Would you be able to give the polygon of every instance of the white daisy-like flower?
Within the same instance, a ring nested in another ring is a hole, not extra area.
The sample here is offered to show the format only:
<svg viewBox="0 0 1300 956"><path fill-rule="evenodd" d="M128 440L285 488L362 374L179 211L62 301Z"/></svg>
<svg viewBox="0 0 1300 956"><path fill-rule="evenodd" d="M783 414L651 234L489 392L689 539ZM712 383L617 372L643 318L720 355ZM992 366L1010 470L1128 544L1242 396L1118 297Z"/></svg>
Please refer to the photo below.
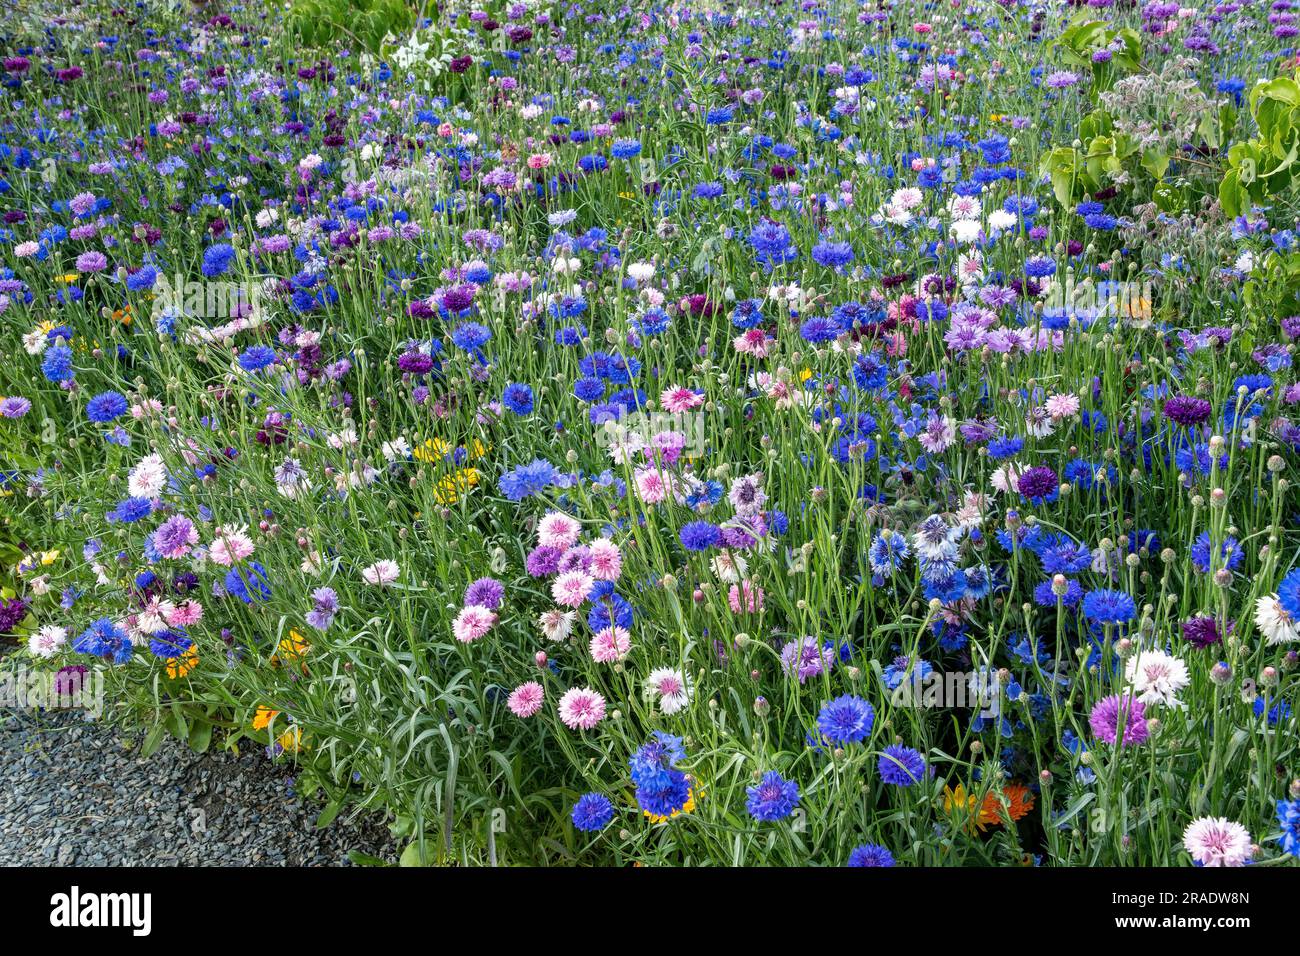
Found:
<svg viewBox="0 0 1300 956"><path fill-rule="evenodd" d="M1281 604L1276 594L1262 596L1256 602L1254 619L1256 626L1265 638L1268 645L1275 645L1300 641L1300 632L1290 614Z"/></svg>
<svg viewBox="0 0 1300 956"><path fill-rule="evenodd" d="M688 680L681 670L667 667L660 667L651 672L644 682L646 697L652 700L657 699L660 711L666 715L671 715L679 712L690 703L690 688Z"/></svg>
<svg viewBox="0 0 1300 956"><path fill-rule="evenodd" d="M396 581L400 574L400 567L396 561L389 559L383 559L362 570L362 579L370 585L384 587Z"/></svg>
<svg viewBox="0 0 1300 956"><path fill-rule="evenodd" d="M44 659L52 658L66 642L67 634L64 628L54 625L44 625L28 638L28 650L34 656Z"/></svg>
<svg viewBox="0 0 1300 956"><path fill-rule="evenodd" d="M1185 663L1179 658L1160 650L1145 650L1131 657L1126 664L1125 676L1139 694L1138 699L1145 704L1162 704L1166 706L1180 706L1176 695L1191 682Z"/></svg>

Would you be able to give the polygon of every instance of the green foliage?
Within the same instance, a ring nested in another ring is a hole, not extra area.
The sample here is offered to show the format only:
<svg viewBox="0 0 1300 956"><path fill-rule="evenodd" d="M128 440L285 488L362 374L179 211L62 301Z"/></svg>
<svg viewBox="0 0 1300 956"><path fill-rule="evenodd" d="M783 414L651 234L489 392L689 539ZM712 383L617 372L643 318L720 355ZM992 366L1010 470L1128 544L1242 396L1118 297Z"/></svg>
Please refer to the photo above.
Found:
<svg viewBox="0 0 1300 956"><path fill-rule="evenodd" d="M1229 167L1219 188L1219 201L1226 215L1233 217L1249 212L1251 206L1267 204L1291 186L1295 172L1295 164L1300 152L1300 84L1288 77L1280 77L1258 83L1250 94L1250 110L1259 130L1255 138L1234 144L1228 152Z"/></svg>
<svg viewBox="0 0 1300 956"><path fill-rule="evenodd" d="M1091 92L1094 97L1110 88L1119 77L1138 69L1142 56L1141 40L1137 32L1130 28L1113 28L1104 21L1084 19L1080 16L1060 35L1054 46L1065 63L1091 71L1093 79ZM1109 52L1109 58L1097 59L1099 53L1104 57Z"/></svg>
<svg viewBox="0 0 1300 956"><path fill-rule="evenodd" d="M342 43L377 53L387 36L405 33L414 27L417 13L414 7L401 0L294 0L286 18L288 27L309 48Z"/></svg>

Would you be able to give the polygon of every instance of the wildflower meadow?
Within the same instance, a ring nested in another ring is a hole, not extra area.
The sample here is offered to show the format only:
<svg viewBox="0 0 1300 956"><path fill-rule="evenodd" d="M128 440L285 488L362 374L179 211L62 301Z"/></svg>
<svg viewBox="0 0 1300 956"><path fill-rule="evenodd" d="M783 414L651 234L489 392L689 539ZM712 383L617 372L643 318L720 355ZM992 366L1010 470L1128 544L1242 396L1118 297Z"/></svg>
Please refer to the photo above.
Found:
<svg viewBox="0 0 1300 956"><path fill-rule="evenodd" d="M1300 496L1298 160L1300 156L1299 10L1293 0L941 0L722 2L289 0L31 2L0 28L0 633L0 672L46 681L52 697L102 687L102 719L137 735L146 757L168 737L287 765L322 823L372 815L389 826L405 865L690 866L1295 866L1300 856Z"/></svg>

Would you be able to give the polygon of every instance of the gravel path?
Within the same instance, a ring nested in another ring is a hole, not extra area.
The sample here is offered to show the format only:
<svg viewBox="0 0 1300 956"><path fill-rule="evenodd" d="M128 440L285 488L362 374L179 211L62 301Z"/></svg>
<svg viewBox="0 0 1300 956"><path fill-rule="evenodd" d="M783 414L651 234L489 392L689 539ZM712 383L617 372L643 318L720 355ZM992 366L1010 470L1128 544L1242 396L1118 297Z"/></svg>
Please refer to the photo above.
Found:
<svg viewBox="0 0 1300 956"><path fill-rule="evenodd" d="M322 831L314 826L322 805L296 796L290 768L272 765L261 750L235 756L224 752L196 753L170 738L148 759L140 759L114 728L85 721L81 714L65 713L45 715L0 710L0 865L290 865L351 865L347 853L354 849L395 863L397 852L384 826L370 820L349 824L341 816Z"/></svg>

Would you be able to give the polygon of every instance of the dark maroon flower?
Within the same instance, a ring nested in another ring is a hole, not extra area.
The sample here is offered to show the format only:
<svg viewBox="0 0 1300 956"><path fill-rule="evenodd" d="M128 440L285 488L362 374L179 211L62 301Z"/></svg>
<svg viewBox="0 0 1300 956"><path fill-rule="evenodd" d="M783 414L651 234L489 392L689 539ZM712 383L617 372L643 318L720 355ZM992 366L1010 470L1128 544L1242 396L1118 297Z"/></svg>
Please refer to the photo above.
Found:
<svg viewBox="0 0 1300 956"><path fill-rule="evenodd" d="M1209 616L1193 616L1182 622L1181 627L1184 638L1193 646L1197 648L1205 648L1220 643L1222 636L1219 631L1216 620Z"/></svg>

